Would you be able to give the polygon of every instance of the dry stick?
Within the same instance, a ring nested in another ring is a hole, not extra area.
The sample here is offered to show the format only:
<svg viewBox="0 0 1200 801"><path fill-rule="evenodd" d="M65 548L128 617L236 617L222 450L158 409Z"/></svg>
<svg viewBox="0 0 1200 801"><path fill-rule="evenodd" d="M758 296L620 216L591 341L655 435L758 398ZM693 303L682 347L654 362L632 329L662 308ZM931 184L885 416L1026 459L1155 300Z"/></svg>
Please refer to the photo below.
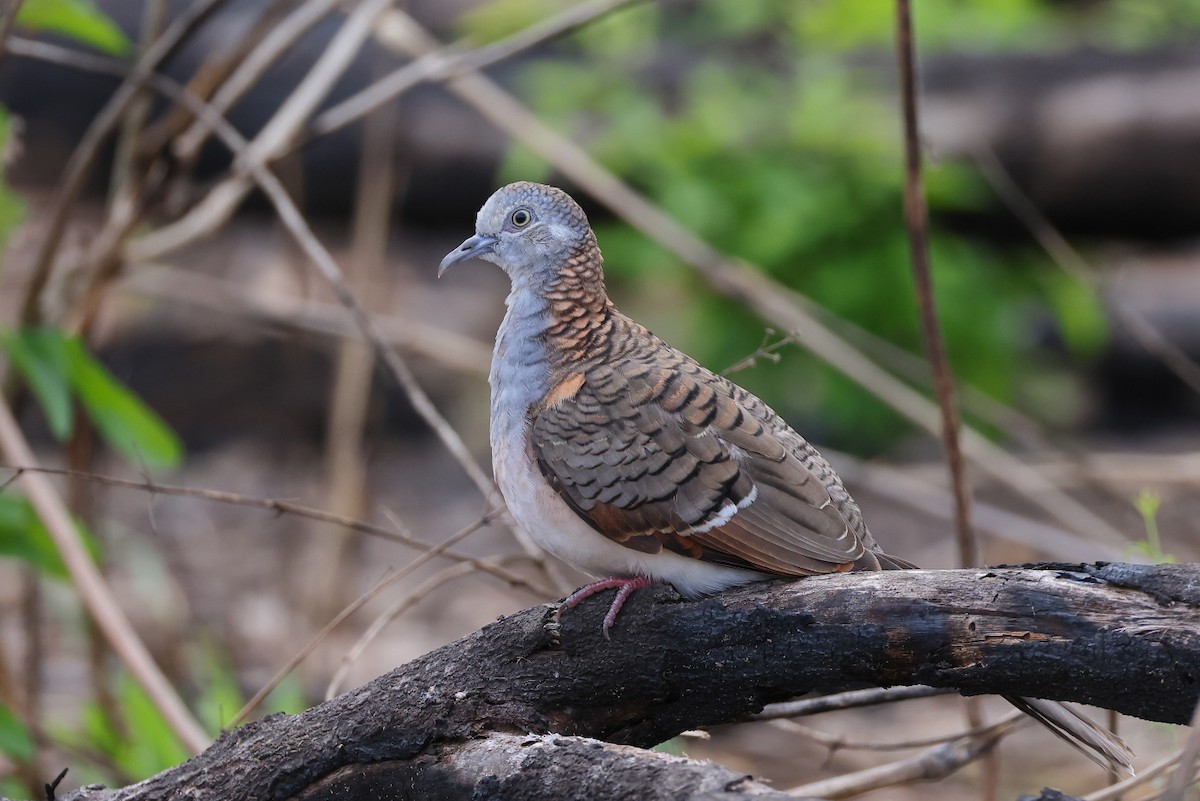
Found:
<svg viewBox="0 0 1200 801"><path fill-rule="evenodd" d="M929 235L928 210L921 177L921 159L915 82L914 49L910 0L896 0L897 28L897 48L902 94L905 164L903 203L915 287L921 321L922 335L933 375L935 392L941 413L943 443L953 488L959 562L961 567L974 567L979 561L978 547L971 523L971 494L959 439L959 418L954 395L954 386L934 298L928 247Z"/></svg>
<svg viewBox="0 0 1200 801"><path fill-rule="evenodd" d="M221 116L213 112L207 104L184 91L174 92L199 116L203 116L222 142L235 153L238 173L213 188L198 205L201 219L225 221L252 185L256 184L272 203L281 222L351 314L355 322L409 398L413 406L483 494L489 500L495 496L494 485L455 430L441 414L404 361L384 343L374 323L356 299L335 260L316 237L278 178L264 164L284 152L304 119L327 92L369 33L373 22L389 4L391 0L366 0L353 12L315 66L253 142L249 143ZM521 528L508 526L524 551L544 565L545 555ZM146 251L131 247L126 255L135 262L146 257Z"/></svg>
<svg viewBox="0 0 1200 801"><path fill-rule="evenodd" d="M984 734L997 724L989 724L946 734L904 741L880 741L852 739L842 734L833 734L784 719L771 721L770 725L780 730L806 738L828 748L831 753L841 750L895 751L929 747L943 744L960 738ZM1033 721L1024 712L1015 709L996 723L1012 721L1023 724Z"/></svg>
<svg viewBox="0 0 1200 801"><path fill-rule="evenodd" d="M920 141L916 93L914 40L909 0L896 0L896 47L901 88L904 146L904 178L903 207L922 336L933 377L934 389L941 415L941 435L954 498L956 539L959 567L972 567L979 563L978 544L971 520L971 494L959 437L960 422L954 394L953 379L938 318L930 268L928 207L922 184ZM989 801L996 797L999 767L996 751L990 749L984 761L983 798ZM984 724L985 718L979 699L965 699L966 719L971 727L978 729Z"/></svg>
<svg viewBox="0 0 1200 801"><path fill-rule="evenodd" d="M356 324L408 397L414 408L468 475L489 502L495 498L495 486L479 465L458 433L441 414L407 365L393 349L387 347L372 319L364 310L348 287L337 263L315 236L277 177L259 162L250 162L250 169L260 188L273 204L281 221L322 276L330 285L339 301L349 310ZM544 566L545 560L543 552L520 527L512 525L508 527L525 552Z"/></svg>
<svg viewBox="0 0 1200 801"><path fill-rule="evenodd" d="M269 302L258 300L246 293L244 285L211 276L174 269L155 272L143 271L122 280L115 288L137 295L190 305L276 327L342 338L363 339L343 306L301 298L272 298ZM486 377L491 357L491 346L477 339L442 327L403 317L372 314L374 320L387 344L435 361L447 368Z"/></svg>
<svg viewBox="0 0 1200 801"><path fill-rule="evenodd" d="M79 298L59 320L60 327L68 331L87 330L100 309L108 287L126 266L120 255L125 242L135 227L142 223L147 202L162 191L169 176L186 171L188 164L169 164L165 158L146 163L149 156L160 154L167 138L195 117L182 106L176 105L150 128L137 124L138 135L136 143L121 130L114 179L106 221L102 228L89 244L88 251L80 263L86 279L71 282L71 286L83 286L77 291ZM263 7L254 22L229 43L228 52L209 54L187 83L189 90L203 98L210 94L241 56L260 40L262 30L269 28L280 7L286 0L273 0ZM130 116L150 106L143 83L138 90L138 97L126 113L127 127ZM131 173L126 162L128 158L141 159L138 175Z"/></svg>
<svg viewBox="0 0 1200 801"><path fill-rule="evenodd" d="M329 700L338 694L341 685L350 669L366 649L385 628L422 600L429 593L448 582L480 571L479 563L465 562L442 569L399 598L387 609L382 612L363 633L351 648L344 654L325 691L324 699ZM501 559L500 564L512 559Z"/></svg>
<svg viewBox="0 0 1200 801"><path fill-rule="evenodd" d="M809 314L842 336L851 344L876 361L887 364L896 375L923 388L933 386L928 361L902 347L871 332L846 319L837 316L824 307L804 297L796 296L795 300ZM960 384L962 409L1005 432L1006 437L1031 450L1052 450L1041 424L1019 411L969 384ZM794 331L774 344L763 347L721 372L724 377L753 365L757 356L777 362L780 358L777 351L786 345L795 344L798 336Z"/></svg>
<svg viewBox="0 0 1200 801"><path fill-rule="evenodd" d="M804 310L795 293L742 261L731 261L597 163L581 147L549 127L494 82L473 72L446 80L447 87L498 128L531 149L619 217L702 274L718 292L739 301L782 330L794 332L799 343L918 426L936 436L940 435L939 413L935 404L884 370ZM964 428L962 447L986 473L1030 498L1067 527L1123 545L1128 539L1102 518L1045 479L1022 460L993 444L973 429ZM382 42L417 57L437 49L436 41L408 15L394 9L384 19Z"/></svg>
<svg viewBox="0 0 1200 801"><path fill-rule="evenodd" d="M1099 297L1102 289L1100 278L1095 271L1079 253L1050 222L1018 185L991 148L985 147L975 152L975 161L981 172L997 194L1057 265L1077 282ZM1164 337L1156 327L1120 298L1115 296L1106 298L1108 306L1120 326L1145 350L1160 361L1195 392L1200 393L1200 366L1175 344Z"/></svg>
<svg viewBox="0 0 1200 801"><path fill-rule="evenodd" d="M14 479L27 472L79 478L112 487L144 491L152 494L191 498L230 505L243 506L267 510L279 515L293 515L345 528L391 541L426 552L438 547L413 537L403 525L393 520L394 528L386 528L357 519L284 500L249 496L223 491L125 479L99 474L30 465L0 465L0 468L15 470ZM473 561L474 557L451 550L442 549L440 555L456 561Z"/></svg>
<svg viewBox="0 0 1200 801"><path fill-rule="evenodd" d="M139 137L149 116L152 96L143 85L139 85L120 122L110 184L110 208L120 202L121 196L133 191L133 171ZM138 58L142 57L160 34L167 17L168 7L166 0L152 0L143 6L139 43Z"/></svg>
<svg viewBox="0 0 1200 801"><path fill-rule="evenodd" d="M127 259L135 263L152 259L210 233L230 218L240 203L254 186L258 172L266 164L287 152L301 127L349 66L371 34L377 19L393 0L364 0L351 13L316 62L259 133L250 142L243 141L234 148L225 135L221 135L214 121L225 119L215 111L207 110L205 114L209 125L235 154L234 174L214 186L181 220L147 235L127 248Z"/></svg>
<svg viewBox="0 0 1200 801"><path fill-rule="evenodd" d="M425 81L442 80L465 71L496 63L530 47L576 29L622 7L641 0L595 0L572 8L492 45L459 54L451 46L427 53L317 116L302 139L291 130L286 137L277 137L278 149L260 154L267 160L284 155L312 137L327 134L353 122L411 88ZM141 262L157 259L215 230L231 215L250 185L251 170L243 163L236 163L234 175L223 182L200 203L180 219L129 244L129 260ZM293 113L288 118L289 122L298 125L304 121Z"/></svg>
<svg viewBox="0 0 1200 801"><path fill-rule="evenodd" d="M465 52L456 52L453 45L420 55L416 59L320 114L309 127L308 138L324 136L353 122L422 82L445 80L456 75L479 70L503 61L540 43L565 35L617 10L645 0L595 0L579 4L541 22L537 23L495 43Z"/></svg>
<svg viewBox="0 0 1200 801"><path fill-rule="evenodd" d="M1001 738L1016 728L1021 721L1010 717L986 727L978 734L963 737L903 760L787 789L788 794L836 799L920 780L932 780L944 778L991 750Z"/></svg>
<svg viewBox="0 0 1200 801"><path fill-rule="evenodd" d="M35 257L21 311L21 322L27 326L40 323L40 305L41 295L49 279L57 249L64 233L67 220L104 142L120 120L131 102L136 98L139 87L150 78L158 64L172 52L188 33L226 0L197 0L176 19L135 64L123 83L91 122L69 159L59 184L46 233Z"/></svg>
<svg viewBox="0 0 1200 801"><path fill-rule="evenodd" d="M1185 801L1185 793L1192 779L1200 752L1200 704L1198 704L1189 725L1191 729L1185 745L1180 754L1178 765L1162 797L1164 801Z"/></svg>
<svg viewBox="0 0 1200 801"><path fill-rule="evenodd" d="M10 0L0 19L0 61L7 55L7 42L12 29L23 2L23 0Z"/></svg>
<svg viewBox="0 0 1200 801"><path fill-rule="evenodd" d="M1122 795L1130 790L1142 785L1149 784L1165 774L1171 773L1176 770L1181 756L1179 751L1142 769L1135 775L1083 797L1083 801L1119 801ZM1146 798L1155 798L1152 794Z"/></svg>
<svg viewBox="0 0 1200 801"><path fill-rule="evenodd" d="M1123 549L1090 540L1066 530L987 503L975 502L972 513L974 525L996 538L1023 545L1063 561L1125 560ZM910 467L895 467L867 462L827 448L822 451L847 482L870 488L871 492L940 520L952 521L953 498L944 487L919 475Z"/></svg>
<svg viewBox="0 0 1200 801"><path fill-rule="evenodd" d="M327 491L326 504L331 510L358 515L367 497L367 458L363 445L376 363L370 345L358 338L342 340L337 347L330 391L325 450ZM378 294L385 272L390 221L396 184L396 159L393 144L397 121L394 108L385 108L365 118L346 278L356 284L357 292L369 306L381 307ZM305 601L312 613L322 618L345 602L341 571L326 569L330 565L342 565L347 552L356 541L347 530L340 537L324 538L309 545L307 557L323 580L306 583Z"/></svg>
<svg viewBox="0 0 1200 801"><path fill-rule="evenodd" d="M310 0L301 5L271 29L216 91L209 102L214 112L223 116L257 83L262 76L292 45L338 5L339 0ZM193 159L212 129L204 120L198 118L171 144L173 156L186 163Z"/></svg>
<svg viewBox="0 0 1200 801"><path fill-rule="evenodd" d="M837 316L824 307L803 296L795 296L795 300L808 313L879 363L887 364L894 373L911 383L926 387L932 384L928 362L904 348L846 319ZM962 384L959 388L962 395L961 400L964 410L1004 431L1006 436L1030 450L1049 450L1053 448L1041 424L1018 410L1001 402L970 384Z"/></svg>
<svg viewBox="0 0 1200 801"><path fill-rule="evenodd" d="M228 724L227 729L238 726L286 676L290 674L338 626L386 588L415 571L443 551L489 523L489 514L485 515L478 520L462 529L399 570L390 571L357 599L348 605L315 635L262 687L246 703Z"/></svg>
<svg viewBox="0 0 1200 801"><path fill-rule="evenodd" d="M950 689L915 685L910 686L883 688L874 688L846 691L819 697L769 704L758 713L749 717L748 720L769 720L813 715L833 711L872 706L906 700L953 694L957 692Z"/></svg>
<svg viewBox="0 0 1200 801"><path fill-rule="evenodd" d="M157 666L120 607L104 579L89 556L63 503L47 478L36 472L26 471L21 474L19 482L54 543L86 607L116 653L184 746L192 753L198 753L208 746L210 739ZM10 462L36 467L37 462L7 404L0 398L0 450Z"/></svg>
<svg viewBox="0 0 1200 801"><path fill-rule="evenodd" d="M184 104L198 116L203 117L225 145L238 155L239 162L248 169L259 187L273 204L281 221L331 287L339 300L350 313L357 327L392 373L414 407L464 469L487 499L495 498L494 485L479 466L461 438L435 407L406 364L393 349L387 347L374 323L346 285L337 263L313 233L278 178L262 164L249 156L246 141L225 119L213 113L206 103L192 95L173 81L162 76L150 75L144 79L165 95ZM49 60L76 65L84 63L110 70L114 69L112 62L105 59L64 57L61 48L36 47L39 43L28 43L26 53L41 55L55 54ZM523 530L505 522L524 551L544 565L544 555Z"/></svg>

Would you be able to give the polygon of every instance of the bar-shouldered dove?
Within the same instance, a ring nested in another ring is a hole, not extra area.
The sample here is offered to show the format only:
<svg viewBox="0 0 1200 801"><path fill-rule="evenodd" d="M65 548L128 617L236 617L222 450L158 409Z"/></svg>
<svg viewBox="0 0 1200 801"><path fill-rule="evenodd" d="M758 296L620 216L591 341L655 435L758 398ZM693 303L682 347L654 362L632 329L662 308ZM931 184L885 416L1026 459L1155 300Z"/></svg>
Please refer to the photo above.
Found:
<svg viewBox="0 0 1200 801"><path fill-rule="evenodd" d="M495 191L477 214L476 233L442 259L438 274L472 257L494 262L508 274L511 285L490 368L493 472L514 519L545 549L583 571L603 578L566 598L566 608L605 588L618 590L603 624L606 637L629 593L655 582L669 582L685 597L697 597L758 580L858 570L905 569L916 566L881 551L839 476L817 450L760 399L696 362L617 310L607 296L600 250L584 212L568 194L551 186L519 181ZM1129 768L1131 753L1121 741L1057 702L1012 698L1013 702L1098 761Z"/></svg>

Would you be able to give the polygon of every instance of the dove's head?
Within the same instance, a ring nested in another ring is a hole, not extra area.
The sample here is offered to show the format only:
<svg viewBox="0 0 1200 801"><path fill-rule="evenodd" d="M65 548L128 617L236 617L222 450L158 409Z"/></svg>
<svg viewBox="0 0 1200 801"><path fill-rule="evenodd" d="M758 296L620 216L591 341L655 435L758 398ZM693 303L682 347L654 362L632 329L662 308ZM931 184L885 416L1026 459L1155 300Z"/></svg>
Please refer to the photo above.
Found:
<svg viewBox="0 0 1200 801"><path fill-rule="evenodd" d="M448 254L440 263L438 275L442 275L449 267L472 258L480 258L497 264L507 272L514 283L541 285L553 282L563 270L582 266L581 262L590 261L599 267L599 253L585 213L571 197L558 188L529 182L518 182L501 187L485 203L477 214L476 233Z"/></svg>

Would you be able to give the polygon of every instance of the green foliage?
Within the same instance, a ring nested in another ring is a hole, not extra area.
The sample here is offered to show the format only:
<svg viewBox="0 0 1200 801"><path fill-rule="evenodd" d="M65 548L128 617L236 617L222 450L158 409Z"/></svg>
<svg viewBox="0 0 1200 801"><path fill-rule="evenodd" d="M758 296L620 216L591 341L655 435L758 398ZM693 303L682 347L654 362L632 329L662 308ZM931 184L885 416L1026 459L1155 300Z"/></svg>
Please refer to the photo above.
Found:
<svg viewBox="0 0 1200 801"><path fill-rule="evenodd" d="M0 495L0 557L10 557L20 559L47 577L64 580L69 577L58 551L40 519L27 499L10 494ZM75 524L82 540L94 559L98 559L100 551L98 542L83 525L81 521L76 520Z"/></svg>
<svg viewBox="0 0 1200 801"><path fill-rule="evenodd" d="M696 4L683 9L655 4L639 5L606 18L576 36L577 53L533 64L523 75L524 94L540 113L721 251L748 259L778 280L868 330L915 353L922 353L902 211L901 128L894 96L877 85L884 71L863 69L865 51L892 57L895 6L871 1L765 2ZM973 169L961 163L928 164L923 177L935 222L930 245L940 317L956 377L1006 402L1019 396L1023 356L1032 345L1030 318L1054 318L1075 355L1086 358L1105 344L1103 309L1086 289L1065 278L1038 253L1006 251L937 225L938 215L962 215L996 204L992 192ZM597 219L596 226L614 292L631 311L712 367L723 368L753 351L762 337L763 324L708 289L625 224ZM905 428L897 416L843 377L809 357L790 350L783 363L739 374L738 379L789 416L809 415L828 425L822 440L860 450L880 449ZM1071 20L1038 0L937 1L916 8L917 40L923 49L1014 46L1030 49L1057 41ZM498 36L499 13L544 15L550 0L504 0L483 7L466 21L483 38ZM503 180L547 178L548 169L526 150L517 147L502 169ZM638 302L663 296L653 288L663 282L686 297L684 303ZM688 319L670 319L672 305L688 308Z"/></svg>
<svg viewBox="0 0 1200 801"><path fill-rule="evenodd" d="M214 737L229 727L231 719L243 706L247 699L237 682L237 675L226 654L215 644L204 648L200 663L201 684L204 688L196 706L200 717L206 728ZM300 682L294 674L285 678L266 696L260 708L264 714L284 713L296 714L308 708L310 704Z"/></svg>
<svg viewBox="0 0 1200 801"><path fill-rule="evenodd" d="M11 759L19 761L27 761L33 758L35 751L32 739L28 731L12 711L0 702L0 752Z"/></svg>
<svg viewBox="0 0 1200 801"><path fill-rule="evenodd" d="M87 351L78 337L67 337L58 329L43 327L4 335L0 341L15 366L29 383L45 414L51 431L61 440L68 438L74 427L72 397L76 399L106 442L131 462L162 468L176 467L182 456L182 446L177 437L161 419Z"/></svg>
<svg viewBox="0 0 1200 801"><path fill-rule="evenodd" d="M71 436L74 424L69 364L62 334L57 329L39 328L2 336L0 342L14 366L22 374L40 405L53 435L60 441L64 441Z"/></svg>
<svg viewBox="0 0 1200 801"><path fill-rule="evenodd" d="M8 237L24 216L24 205L19 196L9 187L5 174L5 165L4 160L0 158L0 257L4 253ZM9 114L0 106L0 151L7 150L12 131Z"/></svg>
<svg viewBox="0 0 1200 801"><path fill-rule="evenodd" d="M119 27L89 0L25 0L18 13L16 22L19 27L59 34L113 55L122 56L131 51L131 44Z"/></svg>
<svg viewBox="0 0 1200 801"><path fill-rule="evenodd" d="M188 754L158 711L138 685L125 672L119 672L113 681L112 697L115 703L106 706L93 702L84 707L82 733L56 731L55 738L66 744L87 745L86 750L104 755L100 765L80 765L81 771L90 780L111 782L115 777L105 775L103 764L115 766L123 777L138 779L150 776L184 761ZM205 646L196 662L196 682L203 688L195 706L208 732L215 737L228 726L229 719L241 708L245 699L238 685L235 672L226 655L216 645ZM281 683L267 698L262 706L264 714L283 712L295 714L310 706L297 679L289 678Z"/></svg>
<svg viewBox="0 0 1200 801"><path fill-rule="evenodd" d="M544 17L562 10L570 4L566 0L493 0L493 2L480 5L464 14L462 21L472 44L479 44L500 39L528 27Z"/></svg>
<svg viewBox="0 0 1200 801"><path fill-rule="evenodd" d="M182 447L177 437L156 414L135 395L113 377L104 367L87 352L78 338L65 339L72 385L84 409L104 439L130 461L139 462L144 461L152 467L173 467L181 461Z"/></svg>
<svg viewBox="0 0 1200 801"><path fill-rule="evenodd" d="M190 755L178 740L170 727L141 688L125 674L121 672L116 680L114 690L116 720L111 719L101 704L92 702L85 706L83 718L84 734L83 741L90 749L104 754L123 774L133 777L147 777L184 761ZM62 739L68 742L75 738L65 734Z"/></svg>

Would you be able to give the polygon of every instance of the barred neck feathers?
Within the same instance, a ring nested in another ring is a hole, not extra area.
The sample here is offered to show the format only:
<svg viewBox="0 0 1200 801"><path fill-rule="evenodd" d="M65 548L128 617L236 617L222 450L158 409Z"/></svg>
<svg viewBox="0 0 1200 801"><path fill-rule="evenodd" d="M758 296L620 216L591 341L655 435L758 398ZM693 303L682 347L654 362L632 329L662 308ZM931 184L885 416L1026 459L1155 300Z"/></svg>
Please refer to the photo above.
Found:
<svg viewBox="0 0 1200 801"><path fill-rule="evenodd" d="M603 278L601 254L591 233L563 263L556 277L541 290L549 312L549 322L544 335L550 350L556 357L554 365L556 372L571 369L573 365L599 348L612 330L612 305L607 296Z"/></svg>
<svg viewBox="0 0 1200 801"><path fill-rule="evenodd" d="M613 328L612 308L605 291L600 253L590 235L549 280L541 281L524 280L525 276L514 276L512 289L506 301L508 310L498 332L489 381L493 387L492 416L525 412L541 403L551 389L574 372L591 356L605 350L604 344Z"/></svg>

